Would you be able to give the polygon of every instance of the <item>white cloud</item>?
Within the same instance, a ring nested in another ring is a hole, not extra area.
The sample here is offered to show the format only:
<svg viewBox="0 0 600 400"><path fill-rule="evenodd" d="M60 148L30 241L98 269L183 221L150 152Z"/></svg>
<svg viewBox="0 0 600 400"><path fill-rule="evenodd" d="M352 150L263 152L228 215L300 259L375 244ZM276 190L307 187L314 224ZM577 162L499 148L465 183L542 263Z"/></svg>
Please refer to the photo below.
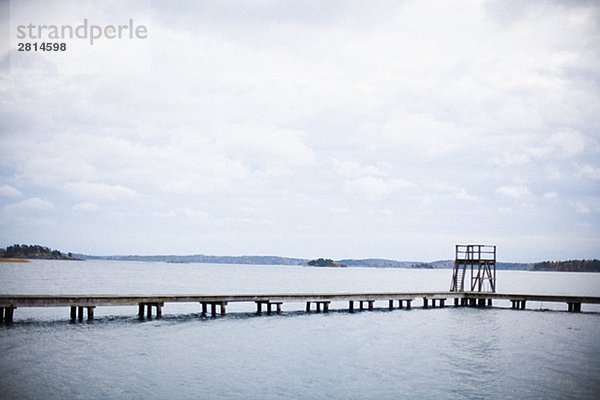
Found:
<svg viewBox="0 0 600 400"><path fill-rule="evenodd" d="M3 184L4 185L0 185L0 197L8 197L12 198L16 197L20 197L23 195L20 191L13 187L9 185Z"/></svg>
<svg viewBox="0 0 600 400"><path fill-rule="evenodd" d="M577 176L581 177L585 177L596 180L600 180L600 167L595 166L591 165L587 165L580 167L579 172L578 170Z"/></svg>
<svg viewBox="0 0 600 400"><path fill-rule="evenodd" d="M14 212L37 211L45 211L54 208L54 205L50 202L42 199L38 197L34 197L21 201L21 202L9 204L4 207L5 210L9 212Z"/></svg>
<svg viewBox="0 0 600 400"><path fill-rule="evenodd" d="M220 154L225 154L229 158L237 160L251 170L262 170L273 175L283 175L291 173L296 168L311 165L315 158L313 150L304 143L305 132L296 130L276 127L264 124L248 123L239 123L241 124L225 125L218 128L214 143L214 151Z"/></svg>
<svg viewBox="0 0 600 400"><path fill-rule="evenodd" d="M380 200L397 191L412 186L410 182L393 176L393 169L391 164L384 162L379 162L374 165L368 165L364 166L357 162L353 161L345 161L333 159L333 169L337 176L342 177L346 187L355 193L359 193L371 200Z"/></svg>
<svg viewBox="0 0 600 400"><path fill-rule="evenodd" d="M518 199L527 195L530 193L529 189L525 186L519 185L516 185L512 186L502 186L497 189L497 192L506 196L509 197Z"/></svg>
<svg viewBox="0 0 600 400"><path fill-rule="evenodd" d="M573 156L580 155L584 150L586 145L584 136L580 133L575 131L563 131L552 134L549 140L548 145L549 143L548 153L561 154L568 156Z"/></svg>
<svg viewBox="0 0 600 400"><path fill-rule="evenodd" d="M580 133L576 131L559 131L548 136L544 133L536 134L508 135L498 145L502 154L491 159L492 164L503 166L522 166L529 163L533 163L539 160L551 160L573 158L579 157L586 150L586 141L584 136Z"/></svg>
<svg viewBox="0 0 600 400"><path fill-rule="evenodd" d="M133 189L119 185L113 185L102 183L80 182L74 183L65 183L63 186L66 192L81 197L99 200L115 200L121 198L129 198L136 197L137 193Z"/></svg>
<svg viewBox="0 0 600 400"><path fill-rule="evenodd" d="M410 151L414 151L431 156L437 156L443 154L452 152L468 144L468 139L472 134L467 126L458 127L454 122L441 120L432 114L419 113L417 114L407 114L397 115L386 124L383 131L383 137L386 142L397 146L404 147Z"/></svg>
<svg viewBox="0 0 600 400"><path fill-rule="evenodd" d="M591 213L592 210L586 205L581 202L576 202L575 205L575 209L576 213L581 214L587 214Z"/></svg>
<svg viewBox="0 0 600 400"><path fill-rule="evenodd" d="M392 167L389 163L383 162L379 162L374 165L368 165L364 166L357 162L348 160L344 161L341 161L337 159L333 159L333 168L337 175L344 177L371 176L385 176L390 174Z"/></svg>
<svg viewBox="0 0 600 400"><path fill-rule="evenodd" d="M369 176L363 177L348 181L349 187L363 194L368 198L375 200L381 199L391 194L400 189L405 189L412 185L408 182L400 179L384 178Z"/></svg>
<svg viewBox="0 0 600 400"><path fill-rule="evenodd" d="M461 190L457 190L454 194L457 199L463 201L476 202L480 202L481 198L480 197L469 194L466 190L462 189Z"/></svg>
<svg viewBox="0 0 600 400"><path fill-rule="evenodd" d="M334 169L337 174L341 176L349 176L351 177L357 175L355 174L360 174L361 167L359 163L354 161L341 161L334 159L333 161L334 165Z"/></svg>
<svg viewBox="0 0 600 400"><path fill-rule="evenodd" d="M88 202L84 202L82 203L78 203L73 205L72 209L75 211L90 212L90 213L97 212L100 208L97 204Z"/></svg>
<svg viewBox="0 0 600 400"><path fill-rule="evenodd" d="M183 217L187 219L194 220L206 220L211 216L207 212L200 210L189 208L180 208L178 209L173 209L163 212L158 213L157 215L162 218L166 218L169 219L179 217Z"/></svg>

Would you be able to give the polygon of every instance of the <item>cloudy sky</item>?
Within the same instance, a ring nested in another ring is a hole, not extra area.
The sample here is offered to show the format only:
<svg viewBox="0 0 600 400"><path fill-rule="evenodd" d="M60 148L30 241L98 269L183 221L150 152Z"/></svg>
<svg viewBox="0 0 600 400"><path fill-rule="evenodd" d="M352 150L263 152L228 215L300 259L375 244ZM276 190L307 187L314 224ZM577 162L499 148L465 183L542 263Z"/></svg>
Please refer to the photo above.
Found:
<svg viewBox="0 0 600 400"><path fill-rule="evenodd" d="M127 3L64 3L41 10L34 2L2 3L3 41L0 76L0 248L15 243L42 244L65 251L99 254L157 254L274 255L298 257L363 258L371 257L427 261L452 258L455 243L496 243L500 260L530 262L544 259L600 258L600 3L589 1L262 1L164 1ZM17 53L16 25L27 22L41 24L80 24L84 18L100 24L143 23L148 27L147 39L102 40L93 45L73 38L66 53Z"/></svg>

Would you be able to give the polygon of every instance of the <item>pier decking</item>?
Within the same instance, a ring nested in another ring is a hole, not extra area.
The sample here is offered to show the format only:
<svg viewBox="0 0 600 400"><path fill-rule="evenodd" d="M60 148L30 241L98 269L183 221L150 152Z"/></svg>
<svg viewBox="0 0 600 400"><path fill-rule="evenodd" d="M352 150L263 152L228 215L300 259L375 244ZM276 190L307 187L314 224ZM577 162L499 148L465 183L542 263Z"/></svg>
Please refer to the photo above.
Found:
<svg viewBox="0 0 600 400"><path fill-rule="evenodd" d="M69 307L71 321L83 321L86 312L88 321L94 321L94 308L108 306L137 306L139 318L152 317L154 311L157 318L161 318L164 305L168 303L200 303L202 315L207 315L209 307L211 317L226 316L226 308L229 303L256 303L256 313L261 315L264 305L268 314L272 314L274 306L276 313L281 313L283 303L302 302L306 303L306 312L329 312L330 302L348 302L348 311L353 312L357 304L359 310L372 310L376 301L387 301L387 308L411 309L414 299L421 299L422 308L435 307L446 307L446 300L453 300L453 306L491 307L494 300L510 300L512 309L525 309L527 302L549 302L566 304L568 312L581 312L581 304L600 304L600 297L590 296L545 295L478 292L461 292L451 291L446 292L363 293L309 293L287 294L242 294L220 295L0 295L0 321L9 324L13 322L15 309L22 307Z"/></svg>

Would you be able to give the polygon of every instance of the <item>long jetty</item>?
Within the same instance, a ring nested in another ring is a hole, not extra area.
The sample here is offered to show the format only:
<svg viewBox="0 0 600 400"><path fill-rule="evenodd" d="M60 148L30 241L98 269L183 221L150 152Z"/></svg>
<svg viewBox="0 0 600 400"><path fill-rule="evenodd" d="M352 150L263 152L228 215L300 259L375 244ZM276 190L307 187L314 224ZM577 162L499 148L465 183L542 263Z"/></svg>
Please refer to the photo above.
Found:
<svg viewBox="0 0 600 400"><path fill-rule="evenodd" d="M93 321L95 308L101 306L137 306L139 318L161 317L165 303L200 303L202 316L226 316L226 308L229 303L256 303L256 314L262 314L263 310L268 314L281 312L283 304L287 302L306 302L306 312L329 312L330 302L348 302L348 311L373 310L376 302L386 301L388 309L411 309L413 301L420 299L422 308L434 307L445 307L448 300L452 300L454 306L491 307L494 300L510 300L512 309L526 309L526 302L549 302L566 304L568 312L581 312L581 304L600 304L600 297L586 296L518 294L483 292L464 292L450 291L444 292L365 293L314 293L280 294L180 295L0 295L0 321L10 325L13 321L14 310L20 307L69 307L71 321L83 321L85 312L89 322Z"/></svg>

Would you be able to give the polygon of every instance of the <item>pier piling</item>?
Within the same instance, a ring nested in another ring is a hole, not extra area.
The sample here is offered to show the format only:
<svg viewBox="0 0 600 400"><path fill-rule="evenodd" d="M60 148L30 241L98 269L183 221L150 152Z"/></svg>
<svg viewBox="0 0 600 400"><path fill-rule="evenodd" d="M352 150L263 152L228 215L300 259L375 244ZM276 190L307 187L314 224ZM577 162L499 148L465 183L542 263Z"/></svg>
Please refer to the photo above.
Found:
<svg viewBox="0 0 600 400"><path fill-rule="evenodd" d="M201 316L205 317L207 313L207 309L209 305L210 307L211 318L216 318L217 316L217 306L219 307L220 315L225 317L226 313L226 309L227 301L213 301L211 302L200 302L202 307Z"/></svg>
<svg viewBox="0 0 600 400"><path fill-rule="evenodd" d="M87 306L87 321L89 322L93 322L94 318L94 312L95 306Z"/></svg>
<svg viewBox="0 0 600 400"><path fill-rule="evenodd" d="M330 301L324 301L318 300L320 301L316 301L306 302L306 311L308 314L311 310L311 303L315 303L316 312L319 313L321 312L321 305L323 308L323 312L327 313L329 310Z"/></svg>
<svg viewBox="0 0 600 400"><path fill-rule="evenodd" d="M156 307L156 318L158 319L162 318L162 307L164 306L164 302L159 302L155 303L138 303L138 316L141 320L145 317L149 319L152 318L152 307Z"/></svg>
<svg viewBox="0 0 600 400"><path fill-rule="evenodd" d="M8 306L10 307L5 307L4 312L4 323L8 325L12 324L13 322L14 309L16 309L16 307L12 306Z"/></svg>
<svg viewBox="0 0 600 400"><path fill-rule="evenodd" d="M257 315L263 314L262 313L262 306L264 303L267 307L267 315L271 315L273 310L273 306L277 307L275 313L280 314L281 312L281 306L284 302L276 301L265 300L261 300L259 301L255 301L257 308Z"/></svg>
<svg viewBox="0 0 600 400"><path fill-rule="evenodd" d="M11 306L0 307L0 322L2 322L7 325L9 325L13 323L13 319L14 311L17 307L15 307L11 305Z"/></svg>

